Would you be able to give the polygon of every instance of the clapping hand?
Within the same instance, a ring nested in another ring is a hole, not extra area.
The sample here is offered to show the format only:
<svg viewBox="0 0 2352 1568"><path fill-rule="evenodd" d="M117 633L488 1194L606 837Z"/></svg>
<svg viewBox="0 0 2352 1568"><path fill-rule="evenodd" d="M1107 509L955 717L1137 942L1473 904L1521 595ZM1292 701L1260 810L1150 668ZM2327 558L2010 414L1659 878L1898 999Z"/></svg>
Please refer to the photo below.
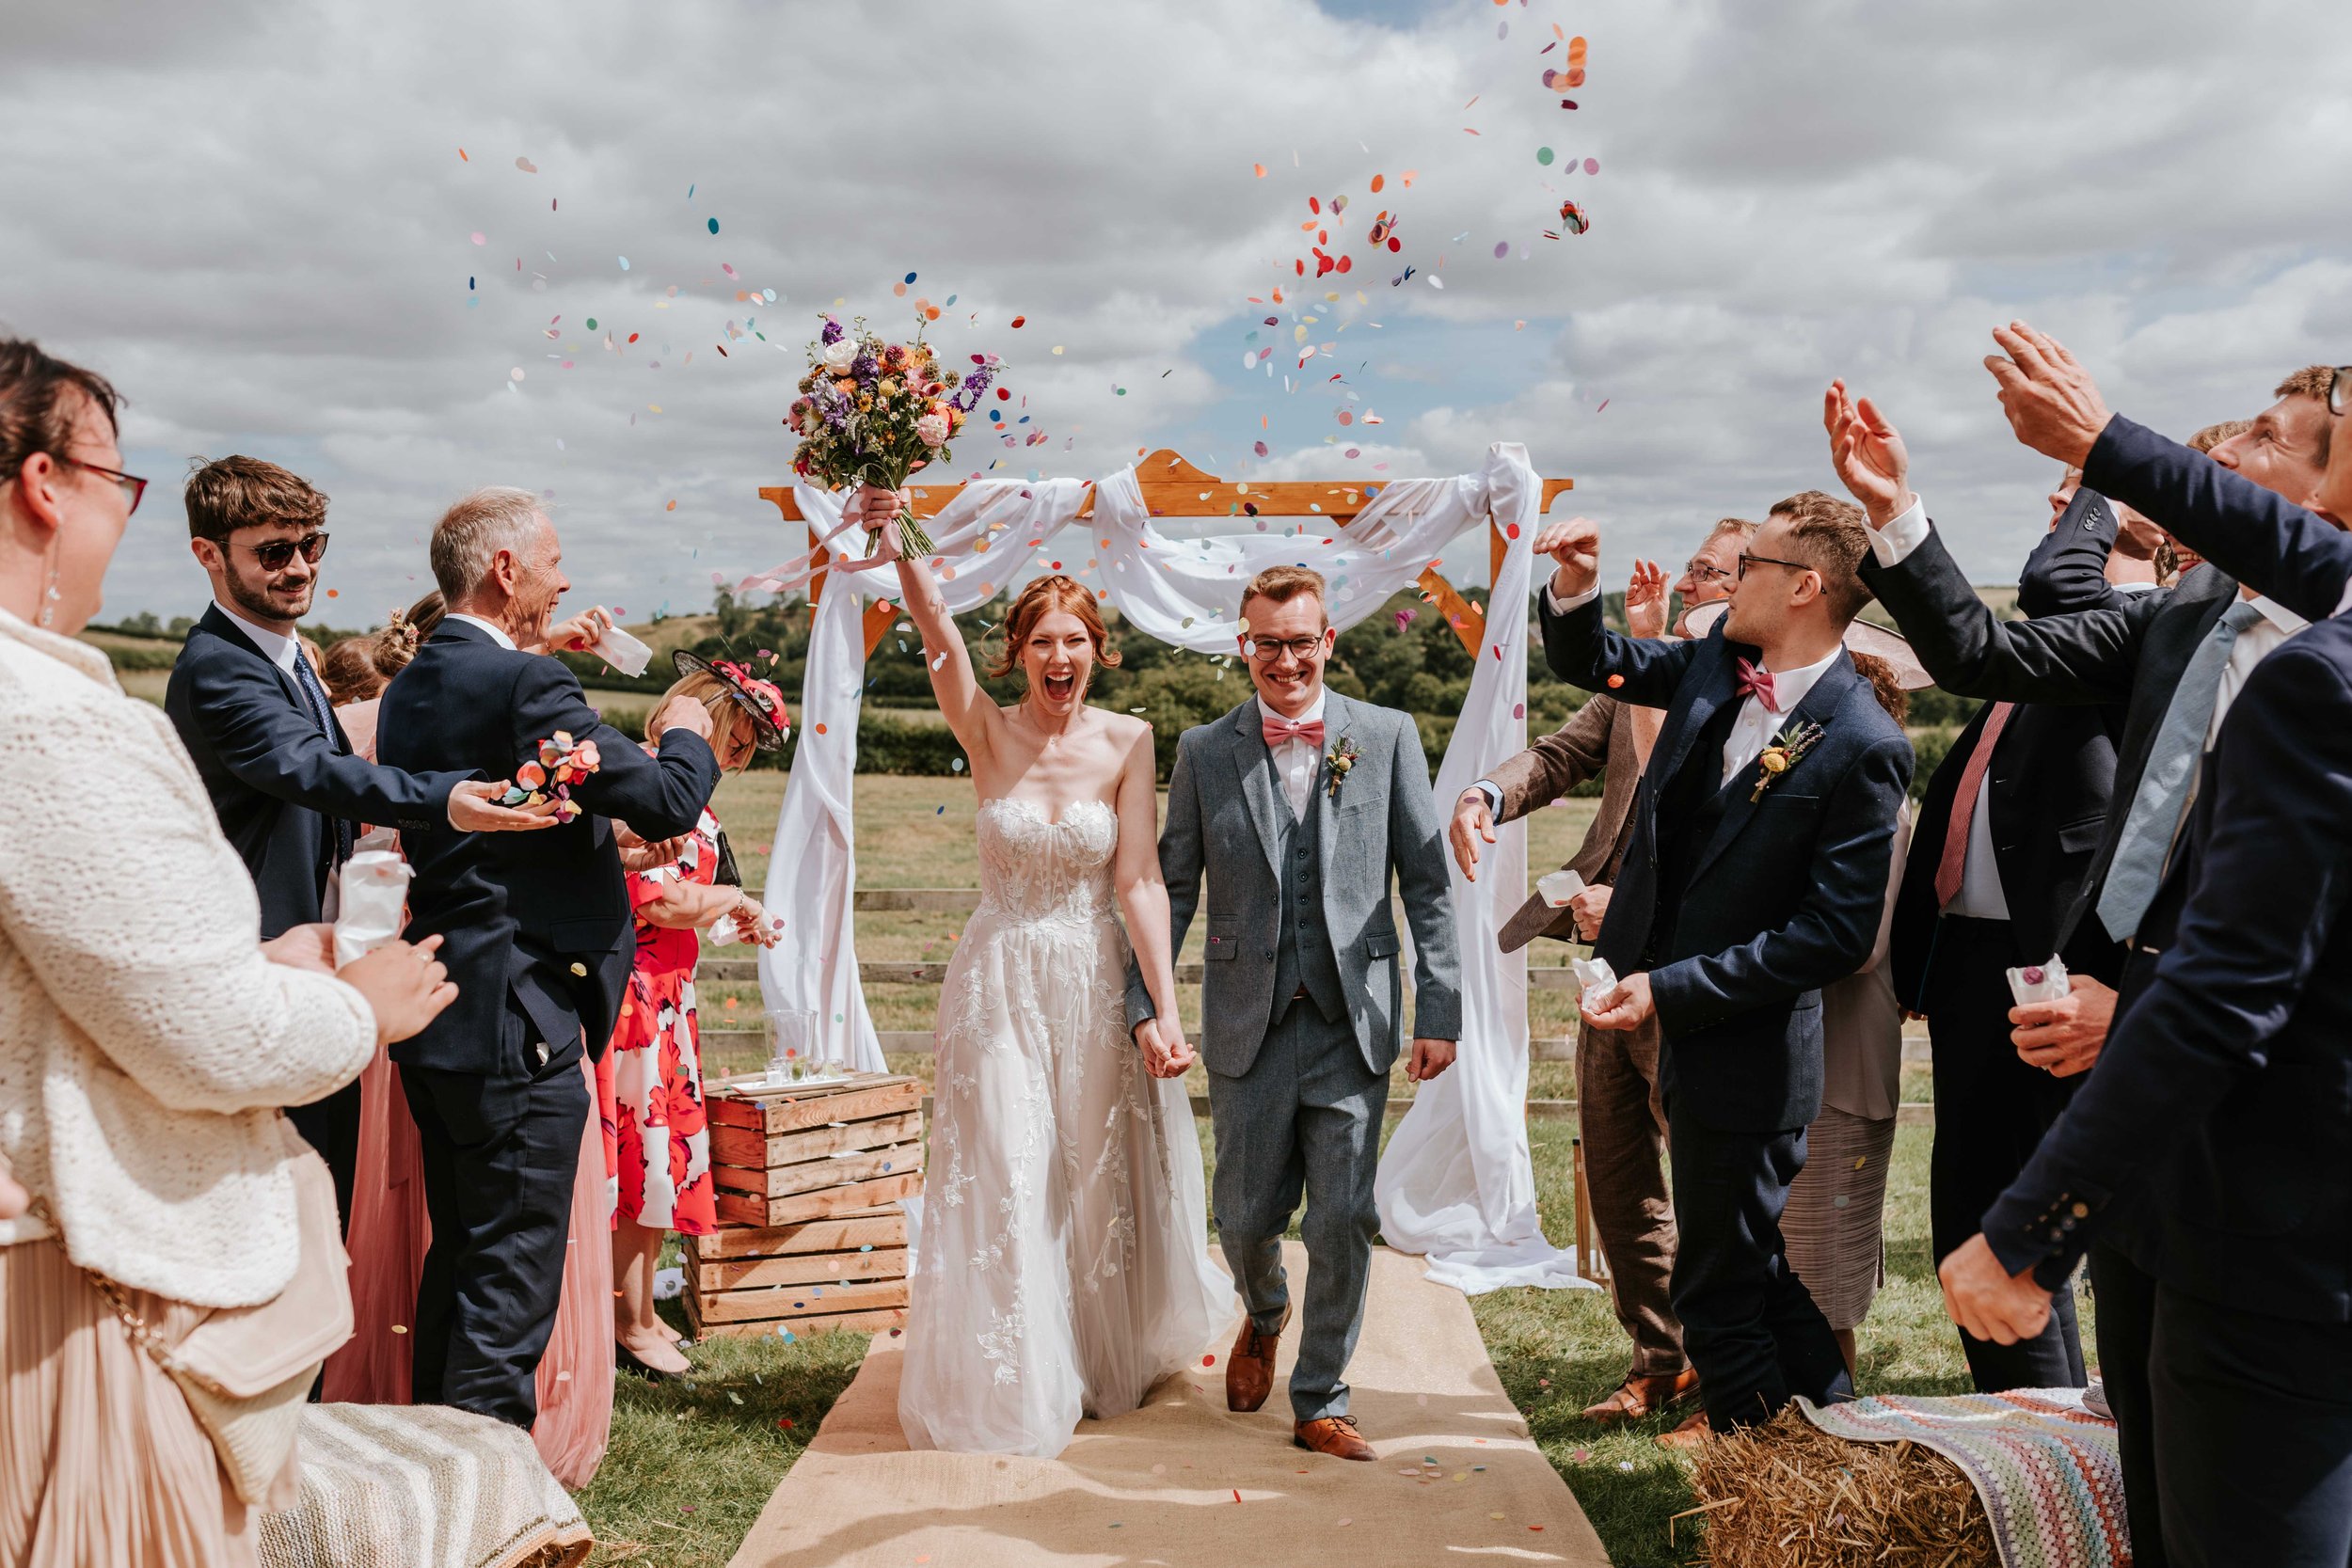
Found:
<svg viewBox="0 0 2352 1568"><path fill-rule="evenodd" d="M1872 527L1881 529L1906 511L1915 499L1908 483L1908 455L1900 436L1868 399L1853 400L1842 380L1836 380L1824 395L1824 423L1830 436L1833 463L1847 489L1864 508Z"/></svg>
<svg viewBox="0 0 2352 1568"><path fill-rule="evenodd" d="M1664 635L1667 620L1668 580L1661 566L1653 561L1637 561L1626 592L1625 610L1629 634L1638 639L1653 639Z"/></svg>
<svg viewBox="0 0 2352 1568"><path fill-rule="evenodd" d="M1598 524L1581 515L1544 525L1531 546L1534 553L1551 557L1558 565L1551 584L1555 596L1564 600L1589 593L1597 585L1599 533Z"/></svg>
<svg viewBox="0 0 2352 1568"><path fill-rule="evenodd" d="M1994 339L2007 354L1989 356L1983 361L2000 386L1998 399L2019 440L2032 450L2074 467L2082 467L2111 416L2093 380L2070 352L2055 340L2020 321L1993 330Z"/></svg>
<svg viewBox="0 0 2352 1568"><path fill-rule="evenodd" d="M2040 1334L2048 1318L2052 1293L2034 1281L2030 1270L2010 1276L1980 1232L1947 1257L1938 1271L1949 1314L1957 1326L1976 1338L2001 1344L2013 1344Z"/></svg>

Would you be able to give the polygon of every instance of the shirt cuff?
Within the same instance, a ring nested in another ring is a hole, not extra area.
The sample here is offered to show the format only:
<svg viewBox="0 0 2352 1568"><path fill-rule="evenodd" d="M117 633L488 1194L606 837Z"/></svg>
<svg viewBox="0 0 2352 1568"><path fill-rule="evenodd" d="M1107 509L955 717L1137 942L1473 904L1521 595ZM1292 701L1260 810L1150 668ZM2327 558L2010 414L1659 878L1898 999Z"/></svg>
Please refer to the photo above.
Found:
<svg viewBox="0 0 2352 1568"><path fill-rule="evenodd" d="M1594 588L1565 601L1558 596L1548 581L1544 590L1545 602L1553 615L1565 615L1598 598L1599 591L1597 582Z"/></svg>
<svg viewBox="0 0 2352 1568"><path fill-rule="evenodd" d="M1502 809L1502 794L1498 785L1486 779L1476 780L1474 786L1482 792L1487 800L1490 816L1500 818Z"/></svg>
<svg viewBox="0 0 2352 1568"><path fill-rule="evenodd" d="M1882 528L1872 528L1869 537L1872 553L1880 566L1891 567L1899 563L1927 538L1931 527L1922 499L1915 496L1912 505Z"/></svg>

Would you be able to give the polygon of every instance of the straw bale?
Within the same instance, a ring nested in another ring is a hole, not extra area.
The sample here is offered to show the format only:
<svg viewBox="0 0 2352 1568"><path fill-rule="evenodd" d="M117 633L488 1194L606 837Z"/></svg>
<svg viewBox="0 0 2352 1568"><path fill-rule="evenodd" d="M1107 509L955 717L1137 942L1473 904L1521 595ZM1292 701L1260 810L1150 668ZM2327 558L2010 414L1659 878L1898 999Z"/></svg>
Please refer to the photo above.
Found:
<svg viewBox="0 0 2352 1568"><path fill-rule="evenodd" d="M1698 1450L1692 1486L1699 1506L1677 1517L1683 1529L1704 1521L1704 1562L1724 1568L1989 1568L1999 1561L1988 1520L1972 1485L1955 1464L1915 1442L1851 1443L1821 1432L1791 1405L1761 1427L1718 1436Z"/></svg>

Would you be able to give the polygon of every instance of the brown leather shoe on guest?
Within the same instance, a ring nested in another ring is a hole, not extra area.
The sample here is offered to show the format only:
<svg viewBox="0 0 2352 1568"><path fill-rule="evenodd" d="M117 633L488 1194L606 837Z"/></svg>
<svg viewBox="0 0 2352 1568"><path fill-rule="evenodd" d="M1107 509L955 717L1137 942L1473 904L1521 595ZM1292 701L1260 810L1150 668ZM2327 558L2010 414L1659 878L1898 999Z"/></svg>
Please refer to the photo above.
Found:
<svg viewBox="0 0 2352 1568"><path fill-rule="evenodd" d="M1694 1370L1687 1367L1677 1373L1650 1375L1629 1374L1621 1386L1602 1401L1584 1409L1583 1418L1604 1424L1613 1424L1645 1418L1686 1401L1698 1391L1698 1378Z"/></svg>
<svg viewBox="0 0 2352 1568"><path fill-rule="evenodd" d="M1227 1359L1226 1386L1229 1411L1252 1414L1263 1406L1272 1387L1278 1339L1292 1313L1287 1305L1281 1322L1272 1334L1261 1334L1247 1315Z"/></svg>
<svg viewBox="0 0 2352 1568"><path fill-rule="evenodd" d="M1294 1441L1295 1446L1328 1456L1354 1461L1371 1461L1377 1458L1375 1449L1359 1434L1353 1417L1341 1416L1317 1418L1295 1424Z"/></svg>
<svg viewBox="0 0 2352 1568"><path fill-rule="evenodd" d="M1706 1413L1702 1411L1692 1415L1675 1428L1655 1437L1655 1442L1662 1448L1688 1451L1701 1448L1710 1440L1711 1431Z"/></svg>

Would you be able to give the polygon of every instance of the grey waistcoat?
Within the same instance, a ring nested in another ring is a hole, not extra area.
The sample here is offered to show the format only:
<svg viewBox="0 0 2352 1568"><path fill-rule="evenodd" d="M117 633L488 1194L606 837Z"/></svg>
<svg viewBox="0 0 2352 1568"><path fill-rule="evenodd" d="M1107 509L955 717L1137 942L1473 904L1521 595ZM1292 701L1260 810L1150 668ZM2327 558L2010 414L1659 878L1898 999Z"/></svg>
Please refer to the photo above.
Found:
<svg viewBox="0 0 2352 1568"><path fill-rule="evenodd" d="M1278 1021L1302 984L1326 1022L1337 1022L1348 1018L1347 1003L1325 920L1320 840L1315 816L1324 805L1316 789L1311 789L1305 819L1295 819L1270 756L1267 770L1273 775L1279 836L1280 910L1273 995L1273 1015Z"/></svg>

